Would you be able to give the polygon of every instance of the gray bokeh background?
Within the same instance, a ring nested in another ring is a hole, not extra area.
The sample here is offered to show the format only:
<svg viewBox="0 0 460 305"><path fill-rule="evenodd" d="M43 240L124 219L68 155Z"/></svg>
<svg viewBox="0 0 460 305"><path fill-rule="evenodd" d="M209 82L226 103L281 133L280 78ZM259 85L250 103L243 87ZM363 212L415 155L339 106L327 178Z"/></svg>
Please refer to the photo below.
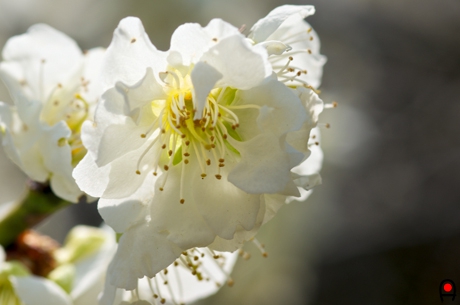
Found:
<svg viewBox="0 0 460 305"><path fill-rule="evenodd" d="M253 245L247 244L247 250L253 254L251 260L238 262L233 275L235 287L225 287L217 294L201 304L431 304L440 303L438 290L441 279L450 278L460 285L460 129L460 0L312 0L307 3L291 0L291 4L312 4L316 6L316 15L307 18L321 38L323 52L328 58L324 73L321 98L327 102L338 101L340 107L325 112L321 117L321 122L330 123L332 127L323 131L322 146L325 152L323 182L306 202L291 204L281 210L278 216L261 230L258 239L265 244L270 257L262 258ZM25 32L29 26L37 22L45 22L75 38L82 48L109 45L113 31L121 18L132 14L141 18L153 43L160 49L168 49L170 36L176 27L185 22L198 22L205 26L212 18L219 17L237 26L244 24L251 25L275 7L286 2L272 0L264 1L185 0L181 1L129 0L0 0L0 45L4 45L8 37ZM42 229L58 239L62 238L75 221L96 224L98 220L95 205L74 206L56 215ZM0 100L9 101L8 94L1 88ZM0 170L14 171L3 162Z"/></svg>

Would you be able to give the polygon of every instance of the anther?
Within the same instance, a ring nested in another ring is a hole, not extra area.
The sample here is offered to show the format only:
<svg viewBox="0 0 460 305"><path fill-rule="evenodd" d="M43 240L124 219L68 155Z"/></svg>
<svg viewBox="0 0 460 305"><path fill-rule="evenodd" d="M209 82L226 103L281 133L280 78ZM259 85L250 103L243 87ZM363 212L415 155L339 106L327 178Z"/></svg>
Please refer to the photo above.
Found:
<svg viewBox="0 0 460 305"><path fill-rule="evenodd" d="M312 41L314 39L313 36L310 36L309 40Z"/></svg>
<svg viewBox="0 0 460 305"><path fill-rule="evenodd" d="M188 158L187 160L186 158L184 161L185 164L188 164L189 162Z"/></svg>
<svg viewBox="0 0 460 305"><path fill-rule="evenodd" d="M155 299L159 297L158 296L157 294L153 294L153 296Z"/></svg>
<svg viewBox="0 0 460 305"><path fill-rule="evenodd" d="M161 304L165 304L166 301L163 297L160 302Z"/></svg>
<svg viewBox="0 0 460 305"><path fill-rule="evenodd" d="M184 154L185 157L187 157L191 155L187 152L185 153Z"/></svg>
<svg viewBox="0 0 460 305"><path fill-rule="evenodd" d="M181 138L185 138L186 136L187 135L183 134L182 133Z"/></svg>
<svg viewBox="0 0 460 305"><path fill-rule="evenodd" d="M132 38L130 42L132 43L136 42L136 38Z"/></svg>
<svg viewBox="0 0 460 305"><path fill-rule="evenodd" d="M336 108L338 105L338 103L334 101L335 102L329 103L324 105L324 108L327 109Z"/></svg>
<svg viewBox="0 0 460 305"><path fill-rule="evenodd" d="M219 181L222 177L222 176L218 174L216 174L215 176Z"/></svg>
<svg viewBox="0 0 460 305"><path fill-rule="evenodd" d="M173 152L171 151L173 150L169 150L168 153L169 156L171 156Z"/></svg>
<svg viewBox="0 0 460 305"><path fill-rule="evenodd" d="M227 139L228 135L227 137L227 134L223 134L223 139Z"/></svg>
<svg viewBox="0 0 460 305"><path fill-rule="evenodd" d="M206 163L209 167L211 164L211 160L209 159L208 160L207 158Z"/></svg>
<svg viewBox="0 0 460 305"><path fill-rule="evenodd" d="M158 189L161 191L165 190L161 187Z"/></svg>
<svg viewBox="0 0 460 305"><path fill-rule="evenodd" d="M153 175L156 176L157 176L157 172L153 172Z"/></svg>
<svg viewBox="0 0 460 305"><path fill-rule="evenodd" d="M194 256L194 260L196 261L200 258L198 256Z"/></svg>
<svg viewBox="0 0 460 305"><path fill-rule="evenodd" d="M183 204L184 204L185 200L186 199L180 199L180 203Z"/></svg>
<svg viewBox="0 0 460 305"><path fill-rule="evenodd" d="M187 146L191 145L190 144L190 141L186 141L185 144Z"/></svg>
<svg viewBox="0 0 460 305"><path fill-rule="evenodd" d="M234 280L230 278L229 280L228 278L227 284L229 287L233 287L234 283Z"/></svg>
<svg viewBox="0 0 460 305"><path fill-rule="evenodd" d="M166 144L163 144L161 148L164 149L166 148Z"/></svg>
<svg viewBox="0 0 460 305"><path fill-rule="evenodd" d="M262 254L263 257L268 257L268 253L265 250L263 244L261 244L258 240L254 238L253 240L252 238L252 241L256 246Z"/></svg>
<svg viewBox="0 0 460 305"><path fill-rule="evenodd" d="M291 56L289 56L289 60L292 61L293 61L293 57Z"/></svg>
<svg viewBox="0 0 460 305"><path fill-rule="evenodd" d="M204 173L201 174L202 179L204 179L207 175Z"/></svg>
<svg viewBox="0 0 460 305"><path fill-rule="evenodd" d="M140 134L141 138L146 138L146 134L141 134L141 136Z"/></svg>
<svg viewBox="0 0 460 305"><path fill-rule="evenodd" d="M222 163L221 164L220 162L219 167L224 167L226 165Z"/></svg>
<svg viewBox="0 0 460 305"><path fill-rule="evenodd" d="M136 170L136 174L139 175L142 173L138 170Z"/></svg>
<svg viewBox="0 0 460 305"><path fill-rule="evenodd" d="M221 157L218 161L221 163L224 163L226 161L222 158Z"/></svg>
<svg viewBox="0 0 460 305"><path fill-rule="evenodd" d="M164 170L166 171L170 170L169 169L168 165L164 165Z"/></svg>

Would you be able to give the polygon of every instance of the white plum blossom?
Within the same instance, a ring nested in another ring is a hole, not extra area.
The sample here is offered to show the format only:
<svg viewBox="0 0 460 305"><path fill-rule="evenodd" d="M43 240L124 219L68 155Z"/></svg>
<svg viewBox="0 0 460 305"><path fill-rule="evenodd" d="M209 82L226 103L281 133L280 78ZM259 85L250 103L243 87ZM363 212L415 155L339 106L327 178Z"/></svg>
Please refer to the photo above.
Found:
<svg viewBox="0 0 460 305"><path fill-rule="evenodd" d="M10 38L3 49L3 60L0 64L0 75L7 87L14 101L14 107L0 102L0 130L2 134L2 144L9 158L17 165L34 181L43 182L49 181L52 189L56 195L68 201L76 202L82 194L72 177L72 169L83 157L87 150L81 144L80 129L83 121L91 118L93 109L100 93L97 77L104 49L93 49L84 54L73 40L62 33L44 24L38 24L33 26L24 34Z"/></svg>
<svg viewBox="0 0 460 305"><path fill-rule="evenodd" d="M152 278L190 249L207 246L210 251L235 251L256 234L261 225L269 220L286 201L296 197L307 198L305 192L320 182L319 171L322 158L321 149L315 149L314 158L310 159L310 148L316 144L310 131L315 127L323 105L312 86L319 85L320 67L316 67L316 78L306 79L301 75L287 81L284 71L290 72L291 58L283 54L294 47L274 52L273 46L279 43L288 44L280 30L293 25L282 23L304 9L299 7L288 14L272 13L257 23L250 37L246 37L235 27L219 19L214 19L205 27L195 24L184 24L173 33L169 51L159 51L152 45L139 20L132 17L122 19L106 52L101 79L105 92L96 110L94 122L85 122L82 127L82 140L88 152L73 172L78 185L91 196L100 197L98 209L105 222L122 235L115 256L108 269L108 277L104 295L113 296L117 288L132 290L138 288L138 278ZM278 68L278 61L288 59L287 68ZM309 69L307 59L301 69Z"/></svg>
<svg viewBox="0 0 460 305"><path fill-rule="evenodd" d="M6 257L4 249L0 245L0 304L17 305L72 305L72 301L62 288L55 283L45 278L31 275L28 272L20 263L14 262L5 262Z"/></svg>
<svg viewBox="0 0 460 305"><path fill-rule="evenodd" d="M208 297L216 292L225 284L229 286L233 286L233 280L230 275L238 256L238 252L231 253L214 251L207 248L192 248L184 253L173 263L157 274L151 280L147 277L138 280L138 286L134 292L116 288L107 281L105 290L100 300L100 305L104 305L121 304L125 305L132 304L185 304L192 303L202 298Z"/></svg>
<svg viewBox="0 0 460 305"><path fill-rule="evenodd" d="M106 270L117 247L114 230L105 225L101 228L79 225L73 228L67 235L65 243L62 248L55 251L54 255L58 265L47 277L59 284L70 296L74 305L97 305L99 295L102 291L104 286Z"/></svg>
<svg viewBox="0 0 460 305"><path fill-rule="evenodd" d="M284 5L274 9L265 17L256 22L250 31L248 38L257 44L265 46L270 55L270 62L279 79L290 86L304 86L308 88L317 88L320 86L323 68L326 61L325 56L320 54L320 42L318 36L311 26L303 19L315 13L315 8L310 5L301 6L291 5Z"/></svg>
<svg viewBox="0 0 460 305"><path fill-rule="evenodd" d="M304 153L304 161L292 169L293 174L297 176L295 181L301 194L300 197L272 195L265 195L266 211L263 223L271 219L285 202L288 203L294 200L303 201L312 193L308 190L314 186L321 183L320 171L323 158L322 150L318 145L320 138L319 128L317 127L318 117L325 107L328 108L335 107L335 104L325 105L319 97L316 89L320 86L323 69L326 59L324 55L320 54L320 42L317 34L304 19L315 13L315 8L310 5L299 6L295 5L284 5L274 9L265 17L256 22L250 31L248 37L254 44L263 45L269 54L269 60L278 79L292 89L300 99L308 114L307 119L299 130L287 134L287 142L297 150Z"/></svg>

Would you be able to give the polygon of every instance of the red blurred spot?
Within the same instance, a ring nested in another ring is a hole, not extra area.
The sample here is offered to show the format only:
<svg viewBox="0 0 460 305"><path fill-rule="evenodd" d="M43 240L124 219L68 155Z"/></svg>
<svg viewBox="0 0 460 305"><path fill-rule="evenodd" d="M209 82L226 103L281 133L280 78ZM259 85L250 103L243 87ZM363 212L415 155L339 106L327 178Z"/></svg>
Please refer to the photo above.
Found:
<svg viewBox="0 0 460 305"><path fill-rule="evenodd" d="M450 292L452 289L452 285L449 283L445 283L443 286L444 291L446 292Z"/></svg>

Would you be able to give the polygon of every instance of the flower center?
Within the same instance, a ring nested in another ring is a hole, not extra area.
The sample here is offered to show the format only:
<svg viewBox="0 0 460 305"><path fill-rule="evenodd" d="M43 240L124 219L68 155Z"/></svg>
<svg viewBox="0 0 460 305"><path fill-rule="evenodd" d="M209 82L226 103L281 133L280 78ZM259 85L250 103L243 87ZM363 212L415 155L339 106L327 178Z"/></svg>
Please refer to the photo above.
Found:
<svg viewBox="0 0 460 305"><path fill-rule="evenodd" d="M207 98L200 118L196 120L196 106L193 99L193 89L189 74L183 76L179 71L171 69L167 72L159 74L165 84L165 89L168 97L164 100L155 100L151 102L151 109L155 118L146 132L140 135L142 138L153 139L151 143L138 160L136 173L140 175L140 165L143 158L152 147L160 147L157 151L153 175L157 175L158 168L166 172L160 191L164 189L170 168L183 162L180 187L181 197L180 202L184 204L185 200L182 195L186 166L192 160L197 162L201 170L200 178L205 179L210 171L215 172L215 179L222 179L221 170L225 165L225 158L229 156L238 156L239 152L228 142L230 137L241 142L241 138L236 130L239 126L239 119L233 110L245 108L260 108L255 105L233 105L235 98L236 89L227 87L212 89Z"/></svg>
<svg viewBox="0 0 460 305"><path fill-rule="evenodd" d="M85 90L84 80L83 79L79 90L71 90L70 92L60 84L57 85L43 109L41 115L42 120L49 124L51 126L60 121L65 121L71 132L70 138L60 138L57 145L63 146L67 143L71 146L72 164L74 167L79 163L86 153L86 150L82 143L80 133L83 122L88 118L89 104L78 92Z"/></svg>

